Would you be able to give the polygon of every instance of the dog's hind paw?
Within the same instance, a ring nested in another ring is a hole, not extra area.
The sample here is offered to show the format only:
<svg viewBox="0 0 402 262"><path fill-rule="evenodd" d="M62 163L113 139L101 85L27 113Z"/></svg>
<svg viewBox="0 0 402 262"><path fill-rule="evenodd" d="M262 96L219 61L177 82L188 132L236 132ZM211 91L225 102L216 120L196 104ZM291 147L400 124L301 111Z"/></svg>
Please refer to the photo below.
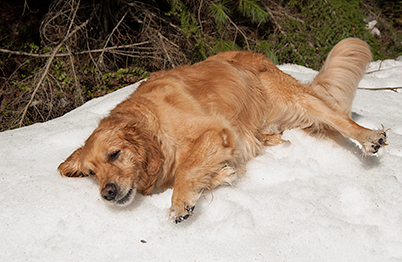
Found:
<svg viewBox="0 0 402 262"><path fill-rule="evenodd" d="M177 208L176 206L172 206L170 210L170 219L172 219L176 224L181 222L187 219L192 215L195 208L195 206L191 206L183 205L183 208Z"/></svg>
<svg viewBox="0 0 402 262"><path fill-rule="evenodd" d="M362 143L362 150L365 155L372 155L377 153L380 148L386 146L387 144L386 142L387 138L386 131L388 131L383 129L381 130L376 130L371 133Z"/></svg>
<svg viewBox="0 0 402 262"><path fill-rule="evenodd" d="M290 142L282 139L282 133L280 134L261 134L259 140L260 138L260 140L264 146L273 146L278 145L283 143L290 144Z"/></svg>

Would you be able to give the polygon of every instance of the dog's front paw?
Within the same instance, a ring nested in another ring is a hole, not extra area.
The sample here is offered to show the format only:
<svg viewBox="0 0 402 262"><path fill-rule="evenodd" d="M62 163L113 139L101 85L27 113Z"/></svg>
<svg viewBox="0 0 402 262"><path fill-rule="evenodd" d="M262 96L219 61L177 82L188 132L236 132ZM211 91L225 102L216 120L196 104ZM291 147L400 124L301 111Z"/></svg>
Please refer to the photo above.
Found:
<svg viewBox="0 0 402 262"><path fill-rule="evenodd" d="M377 130L372 132L362 143L362 150L365 155L372 155L377 153L380 148L385 146L387 145L386 140L387 139L386 130L382 129L384 130Z"/></svg>
<svg viewBox="0 0 402 262"><path fill-rule="evenodd" d="M170 209L170 219L173 220L176 224L181 222L189 218L193 213L195 206L190 206L185 204L184 203L182 207L172 206Z"/></svg>

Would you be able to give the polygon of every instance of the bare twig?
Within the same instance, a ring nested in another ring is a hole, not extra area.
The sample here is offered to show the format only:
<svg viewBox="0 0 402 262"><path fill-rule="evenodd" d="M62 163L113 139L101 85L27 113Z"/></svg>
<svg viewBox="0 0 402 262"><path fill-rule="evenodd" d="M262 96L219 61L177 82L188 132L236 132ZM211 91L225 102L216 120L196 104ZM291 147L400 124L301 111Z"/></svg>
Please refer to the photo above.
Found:
<svg viewBox="0 0 402 262"><path fill-rule="evenodd" d="M250 48L247 37L243 31L230 19L230 17L225 14L226 17L233 26L241 33L245 40L246 42L247 48L250 52Z"/></svg>
<svg viewBox="0 0 402 262"><path fill-rule="evenodd" d="M126 12L113 29L111 33L109 34L108 38L105 42L103 50L107 46L110 40L114 33L120 25L125 18L127 14L127 12ZM104 51L102 51L99 57L98 63L101 65L103 64L103 59Z"/></svg>
<svg viewBox="0 0 402 262"><path fill-rule="evenodd" d="M83 23L79 26L77 27L62 40L54 49L50 57L47 61L42 74L32 94L30 99L25 107L21 117L21 119L19 123L19 127L21 127L24 119L26 115L27 111L33 100L35 95L37 92L42 83L46 76L52 62L55 56L58 51L67 40L81 29L87 25L90 19L88 19ZM73 22L72 20L71 23Z"/></svg>
<svg viewBox="0 0 402 262"><path fill-rule="evenodd" d="M286 17L288 21L289 19L294 20L300 23L304 23L305 21L302 19L296 16L293 16L291 12L288 11L281 5L277 3L273 0L270 0L262 4L264 4L265 8L268 4L268 2L272 5L273 5L280 11L275 11L271 9L269 10L278 17Z"/></svg>
<svg viewBox="0 0 402 262"><path fill-rule="evenodd" d="M62 16L63 17L68 16L67 14L72 12L68 8L64 8L64 6L71 5L71 9L73 9L74 5L74 1L54 1L51 5L50 10L46 17L47 18L43 20L41 24L41 28L40 32L42 37L51 43L55 43L56 42L51 39L50 39L46 33L46 28L48 27L52 27L52 23L53 21L53 26L58 28L59 30L64 27L64 23L60 24L60 21L55 21L58 20L63 20ZM70 24L67 31L71 30L72 25L71 21ZM76 11L74 12L73 15L75 18ZM61 7L60 5L64 5L63 4L65 5ZM74 19L70 20L72 19L69 20L74 21ZM80 4L78 3L77 7Z"/></svg>
<svg viewBox="0 0 402 262"><path fill-rule="evenodd" d="M272 11L267 5L268 4L263 5L265 6L267 12L270 16L271 19L277 28L279 32L285 36L287 36L287 35L282 29L282 28L275 17Z"/></svg>
<svg viewBox="0 0 402 262"><path fill-rule="evenodd" d="M203 32L203 28L201 18L201 11L203 3L203 0L201 0L200 3L198 11L198 22L200 27L200 31Z"/></svg>
<svg viewBox="0 0 402 262"><path fill-rule="evenodd" d="M174 69L176 66L170 56L168 50L167 50L165 45L164 42L164 38L165 38L159 31L158 34L159 35L161 39L161 43L163 48L166 55L166 56L171 64Z"/></svg>
<svg viewBox="0 0 402 262"><path fill-rule="evenodd" d="M70 59L71 67L74 78L74 80L78 95L79 99L79 100L82 104L84 102L84 98L82 96L82 91L79 83L78 78L76 74L76 70L75 69L73 56L70 51L70 49L66 44L66 48L69 53L70 53L69 57Z"/></svg>
<svg viewBox="0 0 402 262"><path fill-rule="evenodd" d="M381 71L381 69L383 61L380 61L380 63L378 69L368 72L367 73L367 74L371 74L372 73Z"/></svg>
<svg viewBox="0 0 402 262"><path fill-rule="evenodd" d="M92 62L96 69L97 70L93 70L96 72L100 72L99 68L96 62L95 63L95 59L90 51L89 53L88 51L88 54ZM89 51L90 49L89 39L87 30L85 33L86 35L86 40L87 38L86 44ZM95 78L97 82L97 84L100 84L101 80L100 82L99 77L95 77Z"/></svg>
<svg viewBox="0 0 402 262"><path fill-rule="evenodd" d="M136 47L140 45L148 44L151 42L149 41L144 41L142 42L136 43L124 45L119 46L115 46L103 48L102 49L88 50L74 53L72 54L76 55L91 53L102 52L106 52L117 49L127 48Z"/></svg>
<svg viewBox="0 0 402 262"><path fill-rule="evenodd" d="M153 12L151 12L148 8L147 10L147 14L151 15L154 18L156 18L162 21L178 31L183 32L183 30L179 27L163 18L162 16L158 15ZM125 4L136 9L142 8L144 7L139 7L139 5L137 5L137 2L132 3L130 2L126 2L125 0ZM139 19L134 15L130 12L132 17L133 18L137 20L137 22L143 24L144 21L143 21Z"/></svg>

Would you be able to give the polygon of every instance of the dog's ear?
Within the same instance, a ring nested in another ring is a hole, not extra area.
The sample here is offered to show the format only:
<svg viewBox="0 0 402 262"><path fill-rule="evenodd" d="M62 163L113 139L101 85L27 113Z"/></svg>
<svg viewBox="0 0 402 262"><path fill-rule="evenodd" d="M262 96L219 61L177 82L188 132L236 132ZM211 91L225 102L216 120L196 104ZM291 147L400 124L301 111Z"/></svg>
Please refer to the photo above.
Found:
<svg viewBox="0 0 402 262"><path fill-rule="evenodd" d="M152 139L152 135L149 134L149 127L135 123L133 124L131 123L122 128L123 133L122 138L130 143L137 153L139 153L142 159L142 167L145 172L149 175L155 175L159 170L161 163L161 158L162 156L156 138Z"/></svg>
<svg viewBox="0 0 402 262"><path fill-rule="evenodd" d="M65 161L59 165L58 170L62 176L71 177L83 177L88 176L83 173L82 173L80 165L80 160L79 162L81 151L82 151L82 147L81 147L76 150L68 157L66 161Z"/></svg>
<svg viewBox="0 0 402 262"><path fill-rule="evenodd" d="M146 156L145 160L142 164L143 170L146 172L140 172L139 180L137 186L139 187L136 189L144 195L150 195L154 187L156 181L159 176L156 175L160 169L162 161L162 155L159 148L156 143L156 139L154 139L153 143L149 143L144 147Z"/></svg>
<svg viewBox="0 0 402 262"><path fill-rule="evenodd" d="M144 163L144 169L148 175L155 175L159 170L162 160L162 156L160 151L158 147L157 146L155 139L154 140L152 144L148 144L147 151L146 161Z"/></svg>

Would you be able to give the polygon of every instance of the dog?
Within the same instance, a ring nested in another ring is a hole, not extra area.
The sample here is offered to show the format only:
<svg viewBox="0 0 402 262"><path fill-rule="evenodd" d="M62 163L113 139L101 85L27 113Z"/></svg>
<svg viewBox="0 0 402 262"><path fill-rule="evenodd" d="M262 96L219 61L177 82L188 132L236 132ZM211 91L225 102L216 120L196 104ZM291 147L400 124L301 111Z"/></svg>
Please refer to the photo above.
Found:
<svg viewBox="0 0 402 262"><path fill-rule="evenodd" d="M197 201L205 189L210 190L222 184L231 184L246 172L246 163L263 152L264 146L273 146L284 142L281 137L284 130L299 128L313 135L326 136L341 135L359 142L364 155L375 155L380 148L386 145L386 129L370 130L359 125L351 119L351 107L357 87L372 59L370 48L365 42L355 38L347 38L338 43L330 52L322 68L311 83L304 85L280 70L264 55L245 51L229 51L220 53L194 65L177 67L171 70L154 73L148 80L144 81L130 97L118 105L100 123L83 145L71 154L58 168L60 175L70 177L93 177L100 185L100 195L107 203L122 206L130 204L137 192L148 196L156 189L173 188L170 217L176 224L192 216Z"/></svg>

